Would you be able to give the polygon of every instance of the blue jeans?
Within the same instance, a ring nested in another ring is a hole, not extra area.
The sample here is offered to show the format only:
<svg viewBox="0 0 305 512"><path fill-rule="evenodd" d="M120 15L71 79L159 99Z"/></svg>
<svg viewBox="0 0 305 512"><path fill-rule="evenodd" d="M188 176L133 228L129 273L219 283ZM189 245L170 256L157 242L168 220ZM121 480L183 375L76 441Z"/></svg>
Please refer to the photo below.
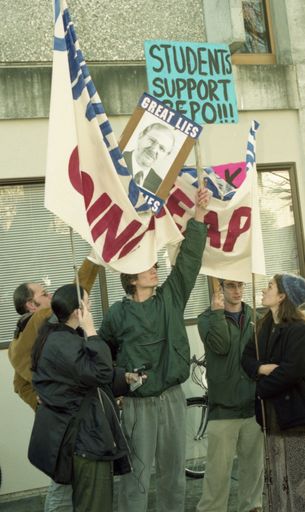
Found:
<svg viewBox="0 0 305 512"><path fill-rule="evenodd" d="M72 486L59 484L51 480L48 490L45 502L44 512L73 512L72 499Z"/></svg>

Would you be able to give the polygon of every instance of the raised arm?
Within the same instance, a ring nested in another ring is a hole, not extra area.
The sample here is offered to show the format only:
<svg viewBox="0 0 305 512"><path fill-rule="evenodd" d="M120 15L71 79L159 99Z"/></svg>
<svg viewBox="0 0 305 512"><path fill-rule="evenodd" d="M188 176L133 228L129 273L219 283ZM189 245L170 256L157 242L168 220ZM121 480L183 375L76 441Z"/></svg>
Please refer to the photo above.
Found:
<svg viewBox="0 0 305 512"><path fill-rule="evenodd" d="M203 251L205 246L207 233L207 226L203 223L207 205L210 197L210 192L206 189L198 191L196 202L194 218L189 220L184 235L185 237L181 244L179 252L174 266L170 274L162 287L165 293L169 292L172 301L176 303L178 307L184 309L191 292L194 286L201 267Z"/></svg>

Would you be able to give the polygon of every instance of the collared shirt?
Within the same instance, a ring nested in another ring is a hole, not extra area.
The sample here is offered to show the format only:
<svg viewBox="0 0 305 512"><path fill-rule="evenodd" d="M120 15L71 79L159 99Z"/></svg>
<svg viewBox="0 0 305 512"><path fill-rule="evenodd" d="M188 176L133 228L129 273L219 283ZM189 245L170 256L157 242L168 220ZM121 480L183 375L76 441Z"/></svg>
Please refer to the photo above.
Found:
<svg viewBox="0 0 305 512"><path fill-rule="evenodd" d="M133 151L132 154L132 162L133 178L135 179L136 176L138 172L142 173L140 180L141 181L137 181L137 183L139 186L143 186L143 184L150 170L149 168L140 167L136 160L135 155L135 151Z"/></svg>

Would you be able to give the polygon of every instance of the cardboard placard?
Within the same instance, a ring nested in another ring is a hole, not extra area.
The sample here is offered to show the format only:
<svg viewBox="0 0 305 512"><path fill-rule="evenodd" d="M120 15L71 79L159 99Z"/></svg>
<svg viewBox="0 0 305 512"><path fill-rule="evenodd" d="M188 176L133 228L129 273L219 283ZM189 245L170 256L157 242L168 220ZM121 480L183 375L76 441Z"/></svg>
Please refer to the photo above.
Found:
<svg viewBox="0 0 305 512"><path fill-rule="evenodd" d="M167 198L168 194L196 140L202 131L202 127L178 112L166 106L160 101L145 92L140 100L121 137L119 144L129 170L135 180L139 177L141 188L154 194L163 200Z"/></svg>
<svg viewBox="0 0 305 512"><path fill-rule="evenodd" d="M238 112L232 72L231 55L228 45L222 44L216 44L154 40L146 40L144 45L149 93L170 107L180 112L199 124L218 123L234 123L238 121Z"/></svg>

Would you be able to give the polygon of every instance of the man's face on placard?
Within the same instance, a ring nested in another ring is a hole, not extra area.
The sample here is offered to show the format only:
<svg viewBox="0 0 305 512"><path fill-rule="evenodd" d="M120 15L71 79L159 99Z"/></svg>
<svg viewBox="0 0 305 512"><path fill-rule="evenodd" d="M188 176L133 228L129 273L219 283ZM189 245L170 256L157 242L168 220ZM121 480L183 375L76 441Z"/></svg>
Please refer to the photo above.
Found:
<svg viewBox="0 0 305 512"><path fill-rule="evenodd" d="M154 126L150 129L144 130L139 136L137 143L137 147L135 151L135 157L139 167L150 169L154 167L158 162L170 154L174 145L174 137L170 129L165 126L159 125L161 126Z"/></svg>

